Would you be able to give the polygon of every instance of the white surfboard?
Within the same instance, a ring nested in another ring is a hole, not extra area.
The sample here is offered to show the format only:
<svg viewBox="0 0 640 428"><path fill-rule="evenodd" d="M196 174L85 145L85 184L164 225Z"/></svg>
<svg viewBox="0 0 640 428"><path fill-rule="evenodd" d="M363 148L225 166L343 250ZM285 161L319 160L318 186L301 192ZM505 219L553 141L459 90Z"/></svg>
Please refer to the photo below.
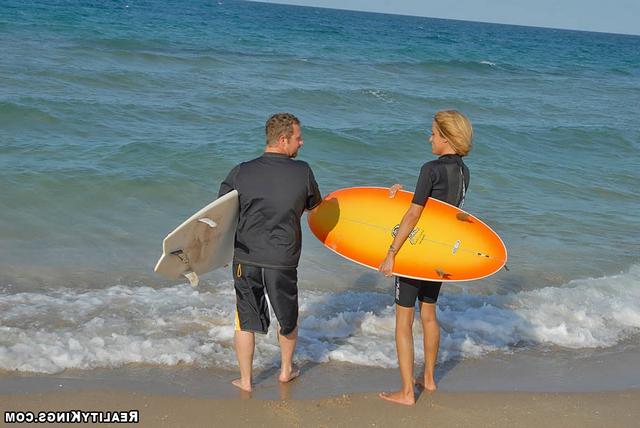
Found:
<svg viewBox="0 0 640 428"><path fill-rule="evenodd" d="M204 207L172 231L163 241L163 253L153 270L163 276L170 279L178 279L183 276L187 278L193 287L198 286L199 276L232 262L235 236L238 220L239 209L238 192L233 190Z"/></svg>

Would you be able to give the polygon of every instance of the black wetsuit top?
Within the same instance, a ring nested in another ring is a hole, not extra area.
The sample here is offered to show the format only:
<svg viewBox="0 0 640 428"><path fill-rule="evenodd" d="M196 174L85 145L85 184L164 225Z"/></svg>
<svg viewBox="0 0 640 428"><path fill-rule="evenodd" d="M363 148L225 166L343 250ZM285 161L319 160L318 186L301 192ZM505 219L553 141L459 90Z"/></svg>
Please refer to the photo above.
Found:
<svg viewBox="0 0 640 428"><path fill-rule="evenodd" d="M437 159L426 163L422 166L412 202L416 204L424 206L430 197L443 201L455 206L460 206L469 184L470 177L469 170L459 155L444 155Z"/></svg>
<svg viewBox="0 0 640 428"><path fill-rule="evenodd" d="M219 197L234 189L238 191L240 208L238 225L235 239L234 262L270 268L288 269L297 267L301 252L301 230L300 219L305 209L311 209L320 203L322 199L312 171L307 162L291 159L286 154L265 153L260 157L240 164L233 168L220 186Z"/></svg>

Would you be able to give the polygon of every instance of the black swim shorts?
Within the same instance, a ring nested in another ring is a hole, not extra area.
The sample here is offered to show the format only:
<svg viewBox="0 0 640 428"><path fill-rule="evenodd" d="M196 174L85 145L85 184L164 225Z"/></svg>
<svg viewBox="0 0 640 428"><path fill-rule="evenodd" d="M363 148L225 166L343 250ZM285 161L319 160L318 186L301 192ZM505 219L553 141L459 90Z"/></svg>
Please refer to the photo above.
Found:
<svg viewBox="0 0 640 428"><path fill-rule="evenodd" d="M269 308L265 294L265 290L280 326L280 334L287 335L294 331L297 325L298 313L297 269L273 269L250 265L234 263L233 268L234 285L236 294L236 312L235 329L266 334L270 324L270 317Z"/></svg>
<svg viewBox="0 0 640 428"><path fill-rule="evenodd" d="M395 279L395 303L401 306L411 308L415 307L416 298L425 303L434 304L437 302L441 287L442 282L436 282L419 280L396 276Z"/></svg>

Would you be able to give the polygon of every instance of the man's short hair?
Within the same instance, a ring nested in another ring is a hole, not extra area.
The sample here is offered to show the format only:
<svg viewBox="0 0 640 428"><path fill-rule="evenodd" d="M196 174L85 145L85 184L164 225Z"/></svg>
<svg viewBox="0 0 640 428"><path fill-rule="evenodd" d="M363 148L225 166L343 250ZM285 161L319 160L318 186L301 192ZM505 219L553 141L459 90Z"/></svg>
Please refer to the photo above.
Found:
<svg viewBox="0 0 640 428"><path fill-rule="evenodd" d="M283 135L287 138L291 137L293 133L293 125L300 125L299 119L292 114L288 113L276 113L268 119L265 126L266 144L271 146L276 144L279 138Z"/></svg>

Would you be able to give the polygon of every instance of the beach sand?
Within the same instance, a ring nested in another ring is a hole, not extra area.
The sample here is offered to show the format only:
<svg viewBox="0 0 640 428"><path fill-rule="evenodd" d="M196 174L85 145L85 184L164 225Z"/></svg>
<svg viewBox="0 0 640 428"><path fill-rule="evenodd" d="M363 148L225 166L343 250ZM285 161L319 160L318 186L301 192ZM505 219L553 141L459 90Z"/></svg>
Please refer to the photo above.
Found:
<svg viewBox="0 0 640 428"><path fill-rule="evenodd" d="M97 390L0 395L0 410L19 410L35 412L45 410L140 410L140 423L136 426L153 427L223 427L244 426L283 427L392 427L399 426L428 427L435 426L468 427L626 427L637 426L640 414L637 404L640 399L639 390L596 393L575 393L439 392L421 395L415 407L406 407L381 401L375 393L358 393L318 399L287 400L239 399L214 399L182 396L150 395L145 393ZM105 424L101 426L117 426Z"/></svg>
<svg viewBox="0 0 640 428"><path fill-rule="evenodd" d="M133 366L85 371L68 371L54 375L0 373L0 413L7 411L52 411L73 410L96 411L139 411L140 423L135 426L154 427L221 427L244 426L285 427L383 427L406 426L428 427L437 426L468 427L635 427L640 419L640 389L635 388L612 391L552 392L526 391L521 388L510 391L505 382L502 391L480 390L471 383L465 385L455 382L458 373L476 380L464 367L459 366L452 370L441 380L439 392L419 394L416 406L407 407L386 402L378 398L379 391L397 388L399 382L397 370L328 363L302 367L302 377L288 384L280 384L277 380L277 368L256 372L256 387L252 394L243 393L229 384L238 374L230 370Z"/></svg>

